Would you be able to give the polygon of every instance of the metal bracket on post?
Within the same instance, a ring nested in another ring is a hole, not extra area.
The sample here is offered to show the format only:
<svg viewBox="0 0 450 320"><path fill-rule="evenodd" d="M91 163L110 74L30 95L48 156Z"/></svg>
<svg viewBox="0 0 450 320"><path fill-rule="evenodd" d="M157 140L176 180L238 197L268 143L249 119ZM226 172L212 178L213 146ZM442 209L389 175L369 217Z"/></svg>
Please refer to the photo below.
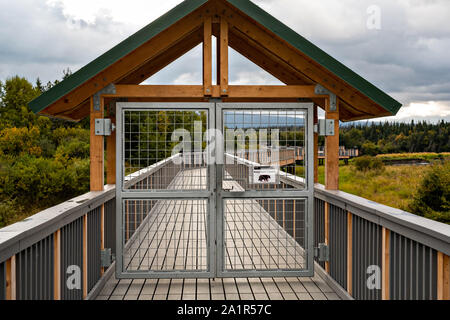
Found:
<svg viewBox="0 0 450 320"><path fill-rule="evenodd" d="M97 92L93 97L93 103L94 111L100 111L101 99L101 95L106 94L116 94L116 89L114 84L109 84L109 85Z"/></svg>
<svg viewBox="0 0 450 320"><path fill-rule="evenodd" d="M314 249L314 255L316 259L317 257L320 262L324 262L329 261L329 246L324 243L319 243L319 246L315 248Z"/></svg>
<svg viewBox="0 0 450 320"><path fill-rule="evenodd" d="M107 248L102 250L101 251L101 267L107 268L111 266L113 258L112 260L111 248Z"/></svg>
<svg viewBox="0 0 450 320"><path fill-rule="evenodd" d="M112 123L111 119L107 119L99 118L97 119L95 119L95 135L98 136L110 136L115 129L115 125L113 124Z"/></svg>
<svg viewBox="0 0 450 320"><path fill-rule="evenodd" d="M320 95L329 95L330 101L330 110L328 111L334 112L332 111L337 111L337 98L336 94L333 93L319 84L317 84L315 88L315 94Z"/></svg>

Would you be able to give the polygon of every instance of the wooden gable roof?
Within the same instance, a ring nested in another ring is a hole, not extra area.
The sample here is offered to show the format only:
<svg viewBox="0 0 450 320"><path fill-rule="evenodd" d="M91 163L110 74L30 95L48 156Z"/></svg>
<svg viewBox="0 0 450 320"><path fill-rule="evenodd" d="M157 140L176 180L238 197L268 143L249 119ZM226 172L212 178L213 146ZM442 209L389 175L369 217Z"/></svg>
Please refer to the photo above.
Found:
<svg viewBox="0 0 450 320"><path fill-rule="evenodd" d="M164 15L119 44L31 102L29 106L36 113L73 120L79 120L89 115L89 98L110 84L138 84L157 72L199 44L203 42L203 17L209 15L226 19L229 25L229 45L234 49L288 85L321 85L338 96L341 102L339 110L341 120L346 121L395 115L401 107L400 103L354 72L260 8L248 0L186 0ZM213 24L213 34L219 37L217 24Z"/></svg>

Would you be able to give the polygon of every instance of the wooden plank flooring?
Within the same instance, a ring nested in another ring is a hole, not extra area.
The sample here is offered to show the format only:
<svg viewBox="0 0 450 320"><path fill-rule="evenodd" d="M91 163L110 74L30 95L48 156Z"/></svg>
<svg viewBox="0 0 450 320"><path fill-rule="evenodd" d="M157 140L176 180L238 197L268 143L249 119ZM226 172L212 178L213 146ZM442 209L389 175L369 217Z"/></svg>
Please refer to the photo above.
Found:
<svg viewBox="0 0 450 320"><path fill-rule="evenodd" d="M128 270L193 270L198 271L207 269L207 203L203 200L158 200L128 245L124 258ZM213 279L150 279L118 280L113 276L96 299L125 300L290 300L339 299L338 295L327 285L323 279L316 275L315 277L289 278L235 278ZM228 200L225 207L226 225L225 229L226 255L225 268L231 270L304 269L304 250L298 244L270 215L256 200L240 200ZM190 184L197 189L199 185L206 185L206 169L191 169L181 171L168 188L175 189L186 189ZM239 190L240 186L235 181L226 181L227 188L233 186L234 190Z"/></svg>
<svg viewBox="0 0 450 320"><path fill-rule="evenodd" d="M313 277L303 277L299 278L295 277L279 278L235 278L213 279L150 279L118 280L113 277L109 280L97 298L97 300L340 300L340 298L325 282L320 276L316 275Z"/></svg>

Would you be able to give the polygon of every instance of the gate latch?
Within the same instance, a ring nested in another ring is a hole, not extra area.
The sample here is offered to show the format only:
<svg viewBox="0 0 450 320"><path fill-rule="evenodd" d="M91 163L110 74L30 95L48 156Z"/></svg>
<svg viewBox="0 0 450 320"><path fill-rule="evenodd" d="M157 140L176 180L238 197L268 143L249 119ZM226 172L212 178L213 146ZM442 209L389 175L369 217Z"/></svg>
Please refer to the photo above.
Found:
<svg viewBox="0 0 450 320"><path fill-rule="evenodd" d="M112 262L112 258L111 248L108 248L101 250L101 267L107 268L111 266Z"/></svg>
<svg viewBox="0 0 450 320"><path fill-rule="evenodd" d="M331 119L319 119L317 126L317 128L315 128L315 130L319 135L320 136L334 136L335 134L335 120Z"/></svg>
<svg viewBox="0 0 450 320"><path fill-rule="evenodd" d="M329 246L324 243L319 243L319 246L315 248L314 249L314 254L315 258L319 258L317 259L321 262L329 261Z"/></svg>
<svg viewBox="0 0 450 320"><path fill-rule="evenodd" d="M95 135L98 136L110 136L115 129L115 125L111 122L111 119L105 119L97 118L99 119L95 119Z"/></svg>

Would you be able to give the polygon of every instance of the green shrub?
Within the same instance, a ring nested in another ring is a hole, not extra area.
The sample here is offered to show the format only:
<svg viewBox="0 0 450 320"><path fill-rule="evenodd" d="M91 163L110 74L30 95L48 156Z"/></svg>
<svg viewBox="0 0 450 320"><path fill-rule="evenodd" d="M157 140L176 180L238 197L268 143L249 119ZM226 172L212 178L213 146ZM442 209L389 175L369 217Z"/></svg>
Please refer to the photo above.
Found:
<svg viewBox="0 0 450 320"><path fill-rule="evenodd" d="M38 204L43 207L56 204L60 202L88 191L89 181L89 159L76 159L65 164L53 159L37 158L30 156L26 156L9 162L3 162L3 166L0 176L0 193L4 199L16 199L22 204L29 206Z"/></svg>
<svg viewBox="0 0 450 320"><path fill-rule="evenodd" d="M379 147L374 143L370 141L367 141L362 145L361 150L364 155L375 156L380 152Z"/></svg>
<svg viewBox="0 0 450 320"><path fill-rule="evenodd" d="M381 159L375 158L376 157L365 156L364 156L356 158L353 162L355 168L359 171L365 172L370 171L376 171L378 172L384 170L384 164Z"/></svg>
<svg viewBox="0 0 450 320"><path fill-rule="evenodd" d="M410 208L411 211L416 214L445 223L450 223L450 162L448 161L442 164L436 164L429 168L415 195Z"/></svg>

